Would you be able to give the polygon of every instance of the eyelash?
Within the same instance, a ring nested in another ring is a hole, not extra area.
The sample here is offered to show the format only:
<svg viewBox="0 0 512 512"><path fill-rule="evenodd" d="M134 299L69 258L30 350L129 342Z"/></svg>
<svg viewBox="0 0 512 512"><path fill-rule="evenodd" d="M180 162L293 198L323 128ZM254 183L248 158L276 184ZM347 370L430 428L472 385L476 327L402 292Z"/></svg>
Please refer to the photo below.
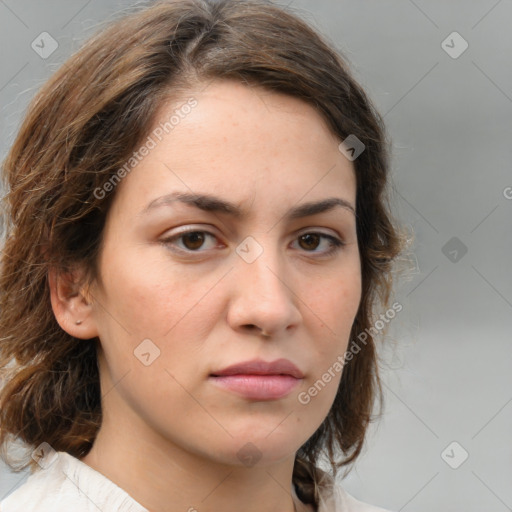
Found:
<svg viewBox="0 0 512 512"><path fill-rule="evenodd" d="M327 252L319 253L323 256L331 256L338 252L345 244L344 242L334 236L319 232L309 231L300 234L297 238L307 235L317 235L330 241L331 247ZM169 246L176 240L178 240L189 234L196 233L205 234L215 238L217 238L214 234L204 230L190 229L189 230L183 231L172 236L161 240L164 245ZM191 254L205 252L200 250L195 251L187 249L175 248L172 251L185 254ZM307 253L316 253L316 251L304 251Z"/></svg>

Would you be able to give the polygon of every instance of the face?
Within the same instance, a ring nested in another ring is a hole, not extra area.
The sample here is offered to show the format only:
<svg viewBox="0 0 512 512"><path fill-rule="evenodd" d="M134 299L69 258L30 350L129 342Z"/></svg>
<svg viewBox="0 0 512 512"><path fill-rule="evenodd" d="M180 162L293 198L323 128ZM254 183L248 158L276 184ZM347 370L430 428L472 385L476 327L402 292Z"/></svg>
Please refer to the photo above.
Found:
<svg viewBox="0 0 512 512"><path fill-rule="evenodd" d="M99 265L100 283L93 285L93 319L101 343L100 366L105 415L137 431L137 435L226 464L242 465L244 451L253 450L262 465L292 456L322 423L332 405L342 373L334 364L347 348L350 332L361 298L361 276L355 217L356 183L353 165L339 151L337 141L314 108L292 97L225 81L191 94L195 101L174 120L172 131L156 143L120 183L106 223ZM294 377L252 375L218 378L219 371L233 364L254 360L273 362L279 359L289 360L301 372ZM155 129L169 119L182 102L162 107ZM324 383L311 394L307 391L320 379ZM304 208L314 203L318 208Z"/></svg>

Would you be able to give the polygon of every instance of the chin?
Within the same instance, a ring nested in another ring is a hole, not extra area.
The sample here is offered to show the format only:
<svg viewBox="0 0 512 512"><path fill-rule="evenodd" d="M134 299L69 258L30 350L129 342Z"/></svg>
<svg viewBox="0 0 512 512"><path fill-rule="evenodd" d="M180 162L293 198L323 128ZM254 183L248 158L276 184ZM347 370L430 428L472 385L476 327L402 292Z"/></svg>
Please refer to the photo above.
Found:
<svg viewBox="0 0 512 512"><path fill-rule="evenodd" d="M286 459L294 456L297 451L303 443L302 439L296 439L296 433L280 431L279 435L273 435L272 430L275 426L275 423L271 428L267 428L262 432L254 430L246 435L236 434L229 442L230 447L223 446L226 450L223 455L228 457L229 461L228 463L232 465L251 467L258 465L259 467L266 466L281 462Z"/></svg>

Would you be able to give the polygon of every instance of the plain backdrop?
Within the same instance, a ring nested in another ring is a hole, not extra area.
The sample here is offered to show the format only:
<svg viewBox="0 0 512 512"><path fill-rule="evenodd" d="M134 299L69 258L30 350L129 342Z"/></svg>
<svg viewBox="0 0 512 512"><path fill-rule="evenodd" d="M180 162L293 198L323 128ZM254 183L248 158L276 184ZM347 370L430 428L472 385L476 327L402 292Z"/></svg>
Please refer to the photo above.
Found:
<svg viewBox="0 0 512 512"><path fill-rule="evenodd" d="M393 207L396 215L414 236L415 270L400 284L395 296L404 308L394 319L385 347L381 350L386 408L381 421L372 427L364 453L342 485L359 499L397 511L479 512L512 510L512 379L511 375L512 259L512 30L512 2L508 0L415 0L294 0L291 6L329 38L342 53L384 117L393 144ZM117 0L0 0L0 131L0 157L5 157L29 100L49 76L94 32L96 24L135 3ZM0 469L0 500L24 481L28 474L12 474ZM50 56L37 49L46 31L58 46Z"/></svg>

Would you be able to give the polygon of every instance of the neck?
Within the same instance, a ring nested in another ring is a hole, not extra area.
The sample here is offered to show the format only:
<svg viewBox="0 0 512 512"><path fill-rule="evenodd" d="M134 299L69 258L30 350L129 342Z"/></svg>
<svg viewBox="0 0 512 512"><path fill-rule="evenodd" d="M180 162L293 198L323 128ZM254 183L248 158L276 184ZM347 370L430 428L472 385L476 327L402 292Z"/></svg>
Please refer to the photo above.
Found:
<svg viewBox="0 0 512 512"><path fill-rule="evenodd" d="M252 467L224 464L189 451L154 433L142 432L137 420L119 424L119 420L113 421L108 416L104 416L102 425L91 451L81 460L105 476L125 491L137 502L152 512L215 512L219 510L226 512L294 512L295 508L292 496L292 477L295 454L274 464L263 466L256 465Z"/></svg>

